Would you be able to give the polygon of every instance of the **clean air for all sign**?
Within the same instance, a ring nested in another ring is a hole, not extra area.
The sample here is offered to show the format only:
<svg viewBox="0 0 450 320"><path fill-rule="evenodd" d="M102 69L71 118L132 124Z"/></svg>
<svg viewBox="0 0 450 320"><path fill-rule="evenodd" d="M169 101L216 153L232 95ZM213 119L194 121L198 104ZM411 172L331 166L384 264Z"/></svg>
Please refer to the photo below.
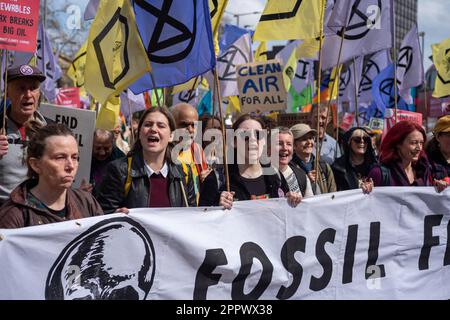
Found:
<svg viewBox="0 0 450 320"><path fill-rule="evenodd" d="M284 85L282 71L282 67L278 61L274 60L270 60L266 62L258 62L241 65L237 67L240 107L241 105L241 112L246 113L254 111L259 112L263 112L286 109L286 91Z"/></svg>
<svg viewBox="0 0 450 320"><path fill-rule="evenodd" d="M37 31L39 15L39 0L2 0L0 3L0 49L5 49L17 51L35 52L36 48Z"/></svg>

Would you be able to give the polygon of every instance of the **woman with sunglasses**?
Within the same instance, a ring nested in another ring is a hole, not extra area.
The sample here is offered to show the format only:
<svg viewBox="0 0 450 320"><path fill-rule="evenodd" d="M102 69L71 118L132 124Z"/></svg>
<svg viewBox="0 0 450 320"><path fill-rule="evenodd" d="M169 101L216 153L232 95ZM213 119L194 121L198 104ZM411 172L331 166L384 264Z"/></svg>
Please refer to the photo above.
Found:
<svg viewBox="0 0 450 320"><path fill-rule="evenodd" d="M182 166L171 161L171 144L175 127L175 122L170 112L164 107L154 107L146 110L140 119L137 132L138 138L128 156L111 162L106 169L107 174L102 181L98 191L97 198L105 213L120 212L127 213L129 208L156 207L181 207L196 206L196 200L192 178L186 179Z"/></svg>
<svg viewBox="0 0 450 320"><path fill-rule="evenodd" d="M235 133L234 148L234 152L235 158L233 163L228 164L228 169L230 181L230 192L224 190L225 188L218 189L212 175L209 175L204 182L204 187L200 197L200 206L220 205L227 209L231 209L233 201L251 200L286 197L289 204L294 207L300 203L301 199L301 195L297 193L289 192L289 188L284 178L276 172L274 168L263 167L260 162L264 147L266 143L266 132L264 132L264 125L260 119L248 114L244 114L238 118L232 127ZM273 169L270 174L266 172Z"/></svg>
<svg viewBox="0 0 450 320"><path fill-rule="evenodd" d="M371 169L369 176L373 181L375 186L436 186L438 193L447 187L442 181L433 179L432 174L431 167L423 148L426 141L426 135L424 129L419 125L411 121L406 120L398 122L387 133L381 144L380 157L380 164Z"/></svg>
<svg viewBox="0 0 450 320"><path fill-rule="evenodd" d="M361 188L365 191L373 186L373 182L367 179L370 169L377 164L377 161L369 133L365 128L355 127L345 133L343 137L343 147L344 155L339 158L333 163L332 167L335 179L337 190L341 191Z"/></svg>

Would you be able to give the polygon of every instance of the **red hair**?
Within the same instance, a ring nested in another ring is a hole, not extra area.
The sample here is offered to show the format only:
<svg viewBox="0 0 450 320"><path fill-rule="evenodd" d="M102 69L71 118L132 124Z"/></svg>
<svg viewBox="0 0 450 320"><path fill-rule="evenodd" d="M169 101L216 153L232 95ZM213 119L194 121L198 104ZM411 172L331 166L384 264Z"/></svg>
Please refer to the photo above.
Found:
<svg viewBox="0 0 450 320"><path fill-rule="evenodd" d="M426 134L424 129L418 124L414 122L408 120L404 120L399 122L392 127L387 133L382 142L380 150L380 159L381 163L386 164L396 161L401 158L397 151L397 147L403 143L407 136L415 130L419 131L422 134L425 144L426 140ZM422 149L419 158L423 157L425 153L424 149Z"/></svg>

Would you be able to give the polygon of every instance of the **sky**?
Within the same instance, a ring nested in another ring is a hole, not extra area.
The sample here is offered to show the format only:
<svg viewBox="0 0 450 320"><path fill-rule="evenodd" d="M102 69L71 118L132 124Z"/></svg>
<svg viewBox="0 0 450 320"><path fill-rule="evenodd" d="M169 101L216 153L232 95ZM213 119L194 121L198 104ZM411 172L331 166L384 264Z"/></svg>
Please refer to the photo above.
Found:
<svg viewBox="0 0 450 320"><path fill-rule="evenodd" d="M447 38L450 38L450 20L447 13L450 12L450 0L418 0L418 30L425 32L425 70L431 65L431 61L427 58L431 55L431 44L438 43ZM239 26L254 29L265 6L267 0L229 0L224 18L226 22L233 24L237 24L237 18L232 14L238 14L253 13L248 15L239 16ZM79 5L83 13L88 0L46 0L49 2L56 2L59 4L65 3L70 4L75 4ZM257 14L252 14L255 12L261 12Z"/></svg>

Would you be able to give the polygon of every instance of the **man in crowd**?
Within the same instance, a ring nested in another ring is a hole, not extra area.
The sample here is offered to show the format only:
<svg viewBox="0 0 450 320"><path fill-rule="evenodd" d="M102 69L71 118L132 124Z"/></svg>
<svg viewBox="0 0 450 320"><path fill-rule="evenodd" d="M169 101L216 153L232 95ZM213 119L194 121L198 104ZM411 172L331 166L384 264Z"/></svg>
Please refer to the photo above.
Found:
<svg viewBox="0 0 450 320"><path fill-rule="evenodd" d="M341 152L339 147L337 144L335 139L326 133L326 129L331 119L331 109L330 113L326 105L319 106L321 107L313 106L312 119L312 129L317 130L317 120L319 120L319 128L318 133L319 143L318 147L320 151L320 160L322 160L330 165L335 161L335 159L341 157ZM316 145L312 153L316 156ZM319 119L317 119L317 113L319 109Z"/></svg>
<svg viewBox="0 0 450 320"><path fill-rule="evenodd" d="M25 132L26 124L45 125L52 121L44 117L37 111L40 101L40 84L44 81L46 77L38 68L28 65L23 65L7 69L7 97L10 102L10 106L7 110L5 128L3 128L3 118L0 122L0 205L7 200L12 190L27 178L27 166L25 162L27 142L28 138Z"/></svg>
<svg viewBox="0 0 450 320"><path fill-rule="evenodd" d="M105 169L107 164L112 161L125 156L125 155L118 147L114 145L114 136L113 132L101 129L96 129L94 133L93 145L92 160L90 176L90 181L94 188L94 193L95 195L96 189L100 184L103 178L106 173Z"/></svg>
<svg viewBox="0 0 450 320"><path fill-rule="evenodd" d="M202 147L194 142L196 131L196 125L198 122L198 112L192 105L185 103L179 103L171 108L171 111L176 123L177 129L182 129L186 130L189 136L189 140L190 148L186 150L181 151L178 158L183 165L186 175L187 171L186 165L190 167L194 181L194 187L197 198L197 202L198 204L199 196L200 184L212 170L207 167L205 156Z"/></svg>

